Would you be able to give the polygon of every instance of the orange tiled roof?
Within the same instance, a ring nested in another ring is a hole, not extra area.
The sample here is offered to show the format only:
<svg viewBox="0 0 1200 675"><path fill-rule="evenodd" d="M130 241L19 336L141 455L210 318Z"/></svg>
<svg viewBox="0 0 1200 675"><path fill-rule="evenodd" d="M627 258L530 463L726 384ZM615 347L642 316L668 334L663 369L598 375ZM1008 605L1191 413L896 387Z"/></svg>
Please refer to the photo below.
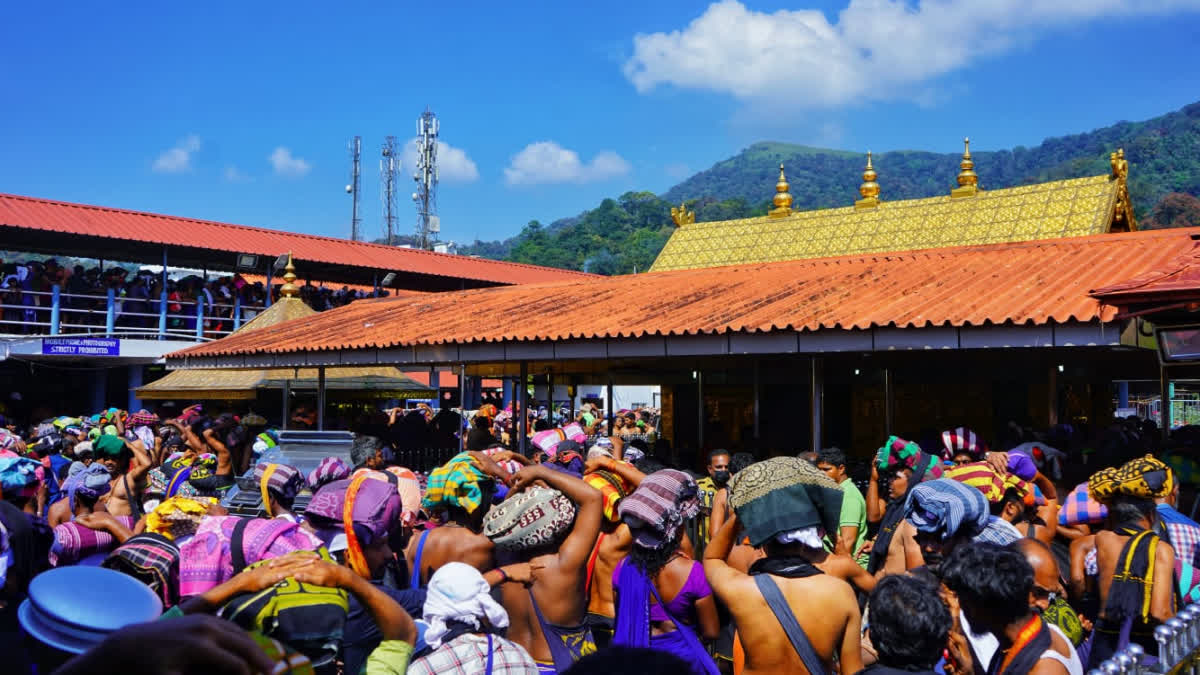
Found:
<svg viewBox="0 0 1200 675"><path fill-rule="evenodd" d="M1165 263L1161 266L1134 277L1093 291L1092 295L1105 303L1124 307L1132 304L1175 301L1193 301L1200 298L1200 247Z"/></svg>
<svg viewBox="0 0 1200 675"><path fill-rule="evenodd" d="M180 245L225 252L258 254L273 257L290 250L296 260L466 279L498 284L516 284L596 277L580 272L490 260L327 237L142 212L71 203L0 193L0 226L175 246Z"/></svg>
<svg viewBox="0 0 1200 675"><path fill-rule="evenodd" d="M583 281L537 284L362 301L310 318L183 349L169 357L293 352L438 344L766 332L778 330L859 329L890 326L917 327L1111 320L1117 310L1090 296L1089 290L1136 276L1196 250L1200 229L1095 235L1062 239L649 273Z"/></svg>

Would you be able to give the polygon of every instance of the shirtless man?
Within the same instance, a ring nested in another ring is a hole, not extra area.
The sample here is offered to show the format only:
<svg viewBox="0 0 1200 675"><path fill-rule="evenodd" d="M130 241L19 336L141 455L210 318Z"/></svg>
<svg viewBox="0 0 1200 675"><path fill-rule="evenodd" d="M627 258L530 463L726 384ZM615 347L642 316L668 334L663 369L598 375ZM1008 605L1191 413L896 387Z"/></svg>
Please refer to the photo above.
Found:
<svg viewBox="0 0 1200 675"><path fill-rule="evenodd" d="M441 494L428 490L421 505L431 515L441 518L441 526L412 537L405 551L405 558L409 564L412 588L424 587L433 572L448 562L463 562L485 573L494 567L492 542L481 534L483 519L488 510L495 492L495 481L507 483L510 479L507 473L483 452L471 451L457 456L445 465L435 470L434 474L451 470L460 462L470 462L470 467L458 467L468 475L456 487ZM459 497L470 490L473 483L482 492L482 498L476 506Z"/></svg>
<svg viewBox="0 0 1200 675"><path fill-rule="evenodd" d="M705 550L704 568L709 582L720 600L727 606L734 617L745 653L745 675L765 673L808 673L780 623L759 591L754 577L733 569L725 560L743 529L735 514L726 523ZM862 669L860 646L860 616L854 591L846 582L827 574L790 578L773 575L769 577L780 587L789 607L822 663L825 672L833 672L835 657L840 664L840 672L855 673ZM764 545L765 560L791 558L808 560L812 565L824 554L801 544L781 544L772 539Z"/></svg>
<svg viewBox="0 0 1200 675"><path fill-rule="evenodd" d="M982 671L1002 675L1030 673L1036 675L1083 675L1076 656L1072 671L1073 648L1063 635L1052 630L1030 606L1029 600L1034 587L1034 572L1021 553L1015 549L984 543L974 543L954 549L941 569L943 581L955 594L962 613L974 633L992 633L999 645L991 654L978 653L974 656L987 663L976 664ZM972 664L959 662L954 672L972 672Z"/></svg>
<svg viewBox="0 0 1200 675"><path fill-rule="evenodd" d="M113 436L102 436L95 443L99 462L105 465L113 477L112 488L104 502L104 510L114 516L132 516L136 519L143 515L139 497L146 486L146 476L153 463L141 440L129 441ZM105 440L113 437L117 442Z"/></svg>
<svg viewBox="0 0 1200 675"><path fill-rule="evenodd" d="M589 558L589 576L586 584L589 596L588 607L588 621L599 649L607 646L611 639L615 620L615 606L612 582L612 575L616 567L630 552L633 540L630 529L621 521L617 511L618 499L609 504L606 496L600 535ZM596 471L606 471L619 477L626 485L636 489L646 475L630 464L608 457L597 457L586 461L584 478L586 482ZM620 447L614 442L614 449L619 451Z"/></svg>
<svg viewBox="0 0 1200 675"><path fill-rule="evenodd" d="M568 647L575 659L595 650L589 630L584 623L589 600L584 592L587 562L599 533L603 512L603 501L600 493L580 479L539 465L522 468L514 477L514 489L522 489L538 482L561 492L576 505L576 515L570 531L555 549L528 552L528 560L533 570L533 583L528 590L515 584L504 584L501 601L511 618L507 638L524 647L544 672L561 672L570 666L561 654L557 660L547 640L546 628L557 629L570 634Z"/></svg>

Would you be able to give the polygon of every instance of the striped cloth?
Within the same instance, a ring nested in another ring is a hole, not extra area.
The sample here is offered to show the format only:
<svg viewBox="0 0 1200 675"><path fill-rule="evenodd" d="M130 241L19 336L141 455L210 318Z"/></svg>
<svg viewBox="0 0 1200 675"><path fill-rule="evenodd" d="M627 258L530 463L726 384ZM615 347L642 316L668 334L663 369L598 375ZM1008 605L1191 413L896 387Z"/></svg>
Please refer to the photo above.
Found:
<svg viewBox="0 0 1200 675"><path fill-rule="evenodd" d="M268 491L283 499L293 499L304 487L304 479L298 469L289 465L262 462L256 465L253 474L254 483L260 486L264 491ZM267 477L264 486L262 480Z"/></svg>
<svg viewBox="0 0 1200 675"><path fill-rule="evenodd" d="M126 542L115 549L102 564L103 567L116 570L129 575L143 582L162 599L164 606L168 608L179 602L178 582L180 551L176 543L161 535L147 532L130 537Z"/></svg>
<svg viewBox="0 0 1200 675"><path fill-rule="evenodd" d="M611 522L616 522L620 520L618 509L620 502L634 490L634 486L614 472L602 470L583 475L583 479L587 484L601 492L603 500L604 516Z"/></svg>
<svg viewBox="0 0 1200 675"><path fill-rule="evenodd" d="M1005 546L1022 538L1020 531L1009 522L996 516L989 516L986 528L973 538L973 542L984 542Z"/></svg>
<svg viewBox="0 0 1200 675"><path fill-rule="evenodd" d="M1031 484L1010 473L1001 474L996 471L986 461L978 461L947 468L944 472L943 476L971 486L979 490L990 504L998 504L1002 501L1006 492L1011 489L1028 505L1032 506L1036 500Z"/></svg>
<svg viewBox="0 0 1200 675"><path fill-rule="evenodd" d="M113 535L106 531L90 529L73 521L58 524L53 530L54 541L50 551L50 561L52 565L59 566L74 564L82 559L95 554L109 552L116 547L117 541ZM130 516L114 516L127 528L132 528L135 520Z"/></svg>
<svg viewBox="0 0 1200 675"><path fill-rule="evenodd" d="M658 548L671 537L684 521L697 515L700 509L697 483L687 474L677 470L665 469L646 476L634 492L620 502L617 513L629 524L634 533L635 543L646 548Z"/></svg>
<svg viewBox="0 0 1200 675"><path fill-rule="evenodd" d="M323 485L350 477L353 470L346 462L339 458L330 456L321 460L316 469L309 473L306 481L309 487L314 493Z"/></svg>
<svg viewBox="0 0 1200 675"><path fill-rule="evenodd" d="M920 483L911 489L904 505L905 517L919 532L939 535L944 541L956 535L976 536L988 526L990 516L987 503L979 490L952 479L942 478Z"/></svg>
<svg viewBox="0 0 1200 675"><path fill-rule="evenodd" d="M965 454L976 460L982 459L986 451L986 447L981 443L976 433L965 427L960 427L944 431L941 436L943 447L942 457L946 460L952 460L956 455Z"/></svg>
<svg viewBox="0 0 1200 675"><path fill-rule="evenodd" d="M452 506L461 508L472 514L481 504L484 498L483 489L491 480L477 465L469 453L464 452L457 455L445 464L435 469L429 476L424 496L421 503L428 512Z"/></svg>

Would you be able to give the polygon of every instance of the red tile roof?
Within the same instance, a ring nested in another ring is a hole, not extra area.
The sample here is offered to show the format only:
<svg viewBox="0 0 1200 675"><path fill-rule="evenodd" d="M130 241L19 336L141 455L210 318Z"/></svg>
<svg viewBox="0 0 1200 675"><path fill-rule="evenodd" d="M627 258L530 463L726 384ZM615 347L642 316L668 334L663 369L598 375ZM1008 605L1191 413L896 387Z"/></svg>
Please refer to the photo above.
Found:
<svg viewBox="0 0 1200 675"><path fill-rule="evenodd" d="M290 250L297 260L483 281L498 284L518 284L595 277L581 272L430 252L327 237L103 207L62 202L0 193L0 226L168 245L183 245L223 252L250 253L274 257Z"/></svg>
<svg viewBox="0 0 1200 675"><path fill-rule="evenodd" d="M1166 262L1162 265L1135 277L1092 291L1093 296L1108 304L1126 307L1132 304L1164 302L1177 302L1194 301L1200 299L1200 246Z"/></svg>
<svg viewBox="0 0 1200 675"><path fill-rule="evenodd" d="M458 387L458 376L456 372L444 371L439 374L439 388L449 388L453 389ZM404 371L404 375L426 386L430 386L430 375L429 371ZM503 387L503 381L498 379L481 379L481 387L485 389L497 389Z"/></svg>
<svg viewBox="0 0 1200 675"><path fill-rule="evenodd" d="M243 336L237 335L175 352L171 357L293 352L437 344L767 332L775 330L862 329L891 326L906 327L1023 324L1114 319L1116 309L1089 296L1089 290L1139 275L1196 250L1195 229L1109 234L1063 239L649 273L584 281L537 284L360 301L300 322L291 322Z"/></svg>

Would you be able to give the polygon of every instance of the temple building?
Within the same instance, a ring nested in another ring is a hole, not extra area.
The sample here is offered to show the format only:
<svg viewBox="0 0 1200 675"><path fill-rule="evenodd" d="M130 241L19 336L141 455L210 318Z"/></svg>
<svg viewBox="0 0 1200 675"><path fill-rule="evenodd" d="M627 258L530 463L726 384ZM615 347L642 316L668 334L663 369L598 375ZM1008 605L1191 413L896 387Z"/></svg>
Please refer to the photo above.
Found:
<svg viewBox="0 0 1200 675"><path fill-rule="evenodd" d="M867 457L890 432L922 439L944 429L967 425L989 440L1003 436L1011 424L1043 429L1059 423L1102 429L1127 402L1129 383L1164 382L1152 328L1116 296L1094 294L1149 275L1166 276L1200 255L1200 229L1138 231L1127 188L1129 168L1120 149L1113 150L1109 174L990 190L965 147L957 180L942 196L888 201L886 173L869 154L857 196L849 185L845 207L794 212L785 167L780 168L771 209L764 217L699 223L685 204L670 211L677 228L648 273L363 301L316 316L181 350L168 356L168 366L181 369L369 365L453 367L469 375L537 383L662 385L663 433L679 462L703 464L704 450L719 447L781 453L834 444Z"/></svg>

